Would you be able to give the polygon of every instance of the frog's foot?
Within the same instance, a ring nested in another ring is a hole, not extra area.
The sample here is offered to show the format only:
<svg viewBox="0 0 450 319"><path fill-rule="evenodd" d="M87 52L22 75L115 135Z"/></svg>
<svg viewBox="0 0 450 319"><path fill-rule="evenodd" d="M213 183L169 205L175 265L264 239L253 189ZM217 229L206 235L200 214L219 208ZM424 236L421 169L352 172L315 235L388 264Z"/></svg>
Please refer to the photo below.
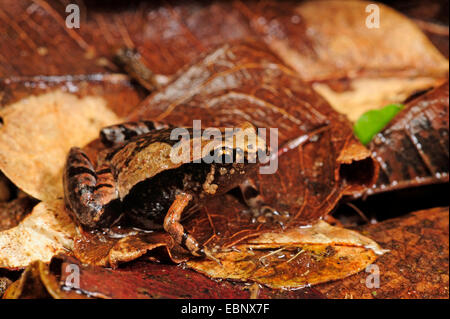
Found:
<svg viewBox="0 0 450 319"><path fill-rule="evenodd" d="M69 153L64 170L63 179L65 203L78 222L85 226L90 228L107 226L117 218L117 214L121 210L116 208L118 195L115 185L114 178L108 166L101 167L95 172L92 163L85 153L80 148L72 148Z"/></svg>
<svg viewBox="0 0 450 319"><path fill-rule="evenodd" d="M184 248L191 252L195 256L200 256L204 255L200 246L194 237L184 230L184 228L180 222L182 213L192 199L191 195L184 193L176 195L175 200L170 207L165 217L164 222L164 228L171 236L174 240Z"/></svg>
<svg viewBox="0 0 450 319"><path fill-rule="evenodd" d="M136 122L128 122L116 125L109 126L102 129L100 133L100 137L103 144L108 147L111 147L125 142L136 136L148 133L153 130L158 130L169 127L167 125L151 121L140 121Z"/></svg>

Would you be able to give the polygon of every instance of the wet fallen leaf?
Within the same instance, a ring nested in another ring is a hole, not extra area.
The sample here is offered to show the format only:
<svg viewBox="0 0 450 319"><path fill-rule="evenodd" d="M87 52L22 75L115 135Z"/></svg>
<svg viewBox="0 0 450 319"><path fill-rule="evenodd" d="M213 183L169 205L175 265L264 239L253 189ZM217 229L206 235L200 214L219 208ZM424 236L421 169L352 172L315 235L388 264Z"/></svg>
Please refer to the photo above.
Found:
<svg viewBox="0 0 450 319"><path fill-rule="evenodd" d="M0 38L0 78L17 76L56 75L69 74L88 74L104 72L105 68L97 63L95 46L86 42L75 29L67 28L65 23L67 14L63 3L52 1L4 0L0 9L0 34L5 35Z"/></svg>
<svg viewBox="0 0 450 319"><path fill-rule="evenodd" d="M76 234L76 228L68 214L65 211L63 201L59 200L47 203L42 202L37 205L30 214L15 227L0 232L0 268L22 268L28 266L32 261L39 260L47 262L57 253L70 250L73 246L73 240Z"/></svg>
<svg viewBox="0 0 450 319"><path fill-rule="evenodd" d="M172 265L165 265L146 262L137 262L120 269L114 270L84 265L75 259L64 255L60 255L52 259L49 265L41 262L37 262L30 265L19 280L13 283L3 297L7 299L14 298L84 298L88 297L95 298L145 299L154 298L192 298L199 299L222 298L234 299L263 298L276 298L305 299L322 298L314 289L309 288L293 291L274 290L257 286L252 286L224 281L214 281L202 275L191 270ZM79 275L78 289L73 280L74 268Z"/></svg>
<svg viewBox="0 0 450 319"><path fill-rule="evenodd" d="M71 94L81 99L88 96L100 97L105 100L108 107L110 109L120 117L127 115L138 103L141 98L139 94L127 76L122 74L86 74L82 75L39 76L27 76L4 78L0 78L0 108L12 104L30 96L37 96L55 91L61 91L65 93Z"/></svg>
<svg viewBox="0 0 450 319"><path fill-rule="evenodd" d="M0 116L2 123L0 130L0 168L7 177L16 185L30 195L41 200L52 200L62 196L62 171L68 151L72 146L83 146L97 137L100 128L118 122L119 118L108 108L104 99L100 97L89 96L80 98L72 94L56 91L36 96L30 96L0 109Z"/></svg>
<svg viewBox="0 0 450 319"><path fill-rule="evenodd" d="M399 103L415 92L435 86L448 73L448 62L430 42L415 23L398 12L382 4L377 4L384 19L379 28L369 28L364 24L369 14L364 10L369 2L310 1L298 4L293 2L280 3L267 1L201 2L143 2L130 3L126 6L114 6L106 12L96 3L78 3L90 13L83 17L83 28L76 31L62 26L67 14L63 5L56 1L44 1L34 2L22 0L7 3L1 11L0 29L9 34L0 45L12 48L4 51L3 61L15 60L13 64L0 61L0 75L8 76L48 74L84 74L118 69L111 63L116 48L126 46L136 49L146 66L156 75L155 79L163 85L180 69L196 60L198 56L220 45L237 40L252 39L266 42L274 53L295 70L306 82L316 82L315 87L338 111L348 115L351 120L356 120L363 112L391 103ZM44 25L43 29L35 30L27 23L14 25L14 16L26 16L27 21ZM337 92L333 90L332 81L353 79L346 90ZM47 35L58 31L58 46L66 49L58 49L52 37ZM26 59L10 59L18 55L30 57ZM26 11L27 6L32 6L34 10Z"/></svg>
<svg viewBox="0 0 450 319"><path fill-rule="evenodd" d="M285 232L267 232L242 244L233 246L231 250L221 251L219 247L217 252L213 251L213 255L221 263L211 260L191 260L187 262L188 266L213 278L230 279L244 281L253 281L274 288L299 288L346 277L360 271L376 260L378 254L385 253L375 242L353 231L342 229L329 225L323 220L309 227L291 229Z"/></svg>

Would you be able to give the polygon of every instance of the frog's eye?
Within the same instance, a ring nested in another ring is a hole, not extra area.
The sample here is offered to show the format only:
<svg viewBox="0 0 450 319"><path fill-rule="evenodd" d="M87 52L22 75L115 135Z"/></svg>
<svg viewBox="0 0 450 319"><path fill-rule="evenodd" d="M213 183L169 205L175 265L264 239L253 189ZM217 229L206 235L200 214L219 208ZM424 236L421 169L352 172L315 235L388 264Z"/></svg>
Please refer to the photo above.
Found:
<svg viewBox="0 0 450 319"><path fill-rule="evenodd" d="M239 162L237 163L243 162L244 158L244 154L243 150L239 148L235 149L225 146L223 147L215 150L216 152L216 163L223 163L227 164L234 163Z"/></svg>

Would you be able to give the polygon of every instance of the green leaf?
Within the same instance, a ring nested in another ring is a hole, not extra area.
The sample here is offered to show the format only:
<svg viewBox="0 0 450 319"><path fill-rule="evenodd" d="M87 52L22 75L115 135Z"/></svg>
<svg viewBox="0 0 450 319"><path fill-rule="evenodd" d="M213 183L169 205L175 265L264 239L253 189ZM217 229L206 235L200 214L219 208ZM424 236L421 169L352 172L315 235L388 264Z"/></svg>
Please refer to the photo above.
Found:
<svg viewBox="0 0 450 319"><path fill-rule="evenodd" d="M378 110L371 110L365 113L358 119L354 125L354 133L364 145L367 145L377 133L378 133L393 119L398 112L404 108L404 105L400 104L390 104Z"/></svg>

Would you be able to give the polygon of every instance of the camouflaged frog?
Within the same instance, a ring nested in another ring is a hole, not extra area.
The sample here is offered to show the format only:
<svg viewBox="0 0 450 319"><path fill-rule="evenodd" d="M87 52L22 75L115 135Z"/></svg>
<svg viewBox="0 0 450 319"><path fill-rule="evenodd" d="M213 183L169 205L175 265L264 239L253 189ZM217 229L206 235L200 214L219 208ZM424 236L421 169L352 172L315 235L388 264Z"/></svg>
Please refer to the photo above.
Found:
<svg viewBox="0 0 450 319"><path fill-rule="evenodd" d="M108 148L99 154L96 167L80 148L72 148L67 158L63 176L65 202L75 220L86 228L106 228L123 222L134 227L147 230L165 229L176 242L196 256L206 254L195 238L185 231L181 223L181 218L196 212L205 201L240 186L249 205L262 207L256 193L246 179L247 173L258 166L254 158L261 150L267 154L266 144L258 136L254 127L247 122L242 125L231 142L222 138L219 143L214 144L202 137L194 137L192 129L186 129L189 133L189 138L182 141L170 138L173 128L152 122L142 121L111 126L103 129L100 134L101 141ZM185 150L184 161L176 162L171 156L174 147L178 147L178 152ZM219 160L205 161L205 154L218 156ZM197 156L194 151L195 139L202 150ZM255 141L255 146L248 141Z"/></svg>

